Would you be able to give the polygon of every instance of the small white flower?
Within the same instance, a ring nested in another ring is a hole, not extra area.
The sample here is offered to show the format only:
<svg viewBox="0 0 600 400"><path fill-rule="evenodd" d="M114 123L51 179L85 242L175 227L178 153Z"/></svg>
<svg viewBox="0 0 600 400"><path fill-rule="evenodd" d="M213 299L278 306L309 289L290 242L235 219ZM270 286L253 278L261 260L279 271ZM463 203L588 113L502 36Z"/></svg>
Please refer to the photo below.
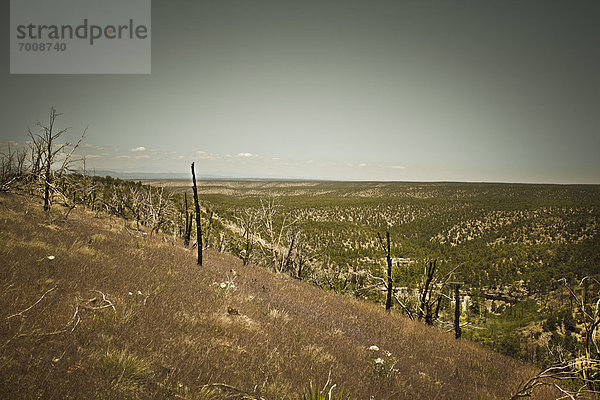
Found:
<svg viewBox="0 0 600 400"><path fill-rule="evenodd" d="M384 360L381 358L377 358L375 361L376 364L384 364Z"/></svg>
<svg viewBox="0 0 600 400"><path fill-rule="evenodd" d="M220 285L221 288L226 288L226 286L227 286L225 282L222 282Z"/></svg>
<svg viewBox="0 0 600 400"><path fill-rule="evenodd" d="M372 351L379 351L379 347L375 345L373 345L369 347L369 350Z"/></svg>
<svg viewBox="0 0 600 400"><path fill-rule="evenodd" d="M130 291L129 290L128 295L132 296L134 294Z"/></svg>
<svg viewBox="0 0 600 400"><path fill-rule="evenodd" d="M388 357L391 357L392 353L391 355L391 352L387 351L386 353Z"/></svg>
<svg viewBox="0 0 600 400"><path fill-rule="evenodd" d="M51 255L46 257L50 260L54 260L55 258L55 256L53 255Z"/></svg>
<svg viewBox="0 0 600 400"><path fill-rule="evenodd" d="M139 289L137 292L138 295L141 295L142 293Z"/></svg>
<svg viewBox="0 0 600 400"><path fill-rule="evenodd" d="M179 388L182 388L184 386L182 385L184 384L180 383L178 384Z"/></svg>

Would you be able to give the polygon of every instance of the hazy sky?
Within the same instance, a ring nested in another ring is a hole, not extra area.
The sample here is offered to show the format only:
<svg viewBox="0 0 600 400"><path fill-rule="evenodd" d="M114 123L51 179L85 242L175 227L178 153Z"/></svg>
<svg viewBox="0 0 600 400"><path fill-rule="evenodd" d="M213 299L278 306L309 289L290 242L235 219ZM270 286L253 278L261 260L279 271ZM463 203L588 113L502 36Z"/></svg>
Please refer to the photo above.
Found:
<svg viewBox="0 0 600 400"><path fill-rule="evenodd" d="M0 10L4 32L0 78L0 141L26 141L27 128L46 118L51 105L64 114L58 126L71 126L71 141L89 124L85 149L90 167L153 172L187 172L191 161L196 161L199 175L379 180L432 180L585 183L600 183L600 2L596 1L328 1L152 1L152 75L9 75L9 1L3 0Z"/></svg>

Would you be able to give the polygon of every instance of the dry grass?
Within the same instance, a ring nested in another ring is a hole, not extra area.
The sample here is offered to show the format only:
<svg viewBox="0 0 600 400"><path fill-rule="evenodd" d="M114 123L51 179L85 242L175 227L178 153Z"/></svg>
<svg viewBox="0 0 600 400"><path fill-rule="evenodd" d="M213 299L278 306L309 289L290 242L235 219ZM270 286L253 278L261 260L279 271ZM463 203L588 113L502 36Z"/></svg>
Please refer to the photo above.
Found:
<svg viewBox="0 0 600 400"><path fill-rule="evenodd" d="M286 399L297 398L311 385L335 384L353 399L410 399L414 398L479 399L508 398L522 380L536 373L532 367L494 353L394 313L388 314L377 305L323 291L313 286L254 266L243 267L237 258L209 251L203 268L197 267L192 252L170 239L131 230L125 222L108 216L98 218L83 209L76 209L66 221L58 214L44 215L39 204L27 197L0 194L0 398L179 398L194 399L245 398ZM222 389L205 386L218 382L238 389ZM539 398L550 398L549 394L539 394ZM374 344L379 350L368 350Z"/></svg>

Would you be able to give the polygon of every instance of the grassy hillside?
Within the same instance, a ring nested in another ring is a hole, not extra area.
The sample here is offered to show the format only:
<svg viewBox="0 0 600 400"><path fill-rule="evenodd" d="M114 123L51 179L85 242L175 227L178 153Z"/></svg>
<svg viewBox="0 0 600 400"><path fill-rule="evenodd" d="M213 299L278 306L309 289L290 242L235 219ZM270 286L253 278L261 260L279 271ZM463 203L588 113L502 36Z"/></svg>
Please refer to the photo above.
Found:
<svg viewBox="0 0 600 400"><path fill-rule="evenodd" d="M386 313L379 305L328 292L309 284L254 266L243 267L237 258L208 250L204 267L197 267L193 254L172 238L136 230L134 223L76 208L66 220L58 205L47 216L34 198L0 193L0 398L101 398L268 399L299 398L311 385L329 389L335 383L334 396L342 391L352 399L411 399L415 398L480 399L508 398L522 381L536 372L534 368L462 340L456 341L452 334L408 320L397 313ZM549 393L538 393L538 398L552 398Z"/></svg>

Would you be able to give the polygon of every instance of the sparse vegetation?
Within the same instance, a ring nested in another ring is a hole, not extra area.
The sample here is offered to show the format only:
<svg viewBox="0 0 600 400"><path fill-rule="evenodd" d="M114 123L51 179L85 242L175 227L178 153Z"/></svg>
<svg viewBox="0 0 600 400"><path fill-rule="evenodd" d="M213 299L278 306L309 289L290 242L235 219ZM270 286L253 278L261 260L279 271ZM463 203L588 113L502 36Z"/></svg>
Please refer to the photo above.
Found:
<svg viewBox="0 0 600 400"><path fill-rule="evenodd" d="M536 373L533 368L465 341L456 341L452 335L407 319L396 313L388 314L375 304L324 291L315 286L252 265L244 266L241 260L208 249L203 269L197 269L195 257L178 241L174 245L168 235L147 234L149 229L131 230L129 222L106 213L78 208L66 220L60 206L45 214L36 199L24 195L2 194L0 198L0 284L1 354L0 397L45 398L232 398L232 388L252 399L302 398L311 382L328 382L326 397L334 384L332 399L343 393L350 398L506 398L516 391L520 382ZM381 380L374 372L370 346L375 344L398 359L393 376ZM68 324L78 306L80 322ZM543 391L535 394L544 399Z"/></svg>

